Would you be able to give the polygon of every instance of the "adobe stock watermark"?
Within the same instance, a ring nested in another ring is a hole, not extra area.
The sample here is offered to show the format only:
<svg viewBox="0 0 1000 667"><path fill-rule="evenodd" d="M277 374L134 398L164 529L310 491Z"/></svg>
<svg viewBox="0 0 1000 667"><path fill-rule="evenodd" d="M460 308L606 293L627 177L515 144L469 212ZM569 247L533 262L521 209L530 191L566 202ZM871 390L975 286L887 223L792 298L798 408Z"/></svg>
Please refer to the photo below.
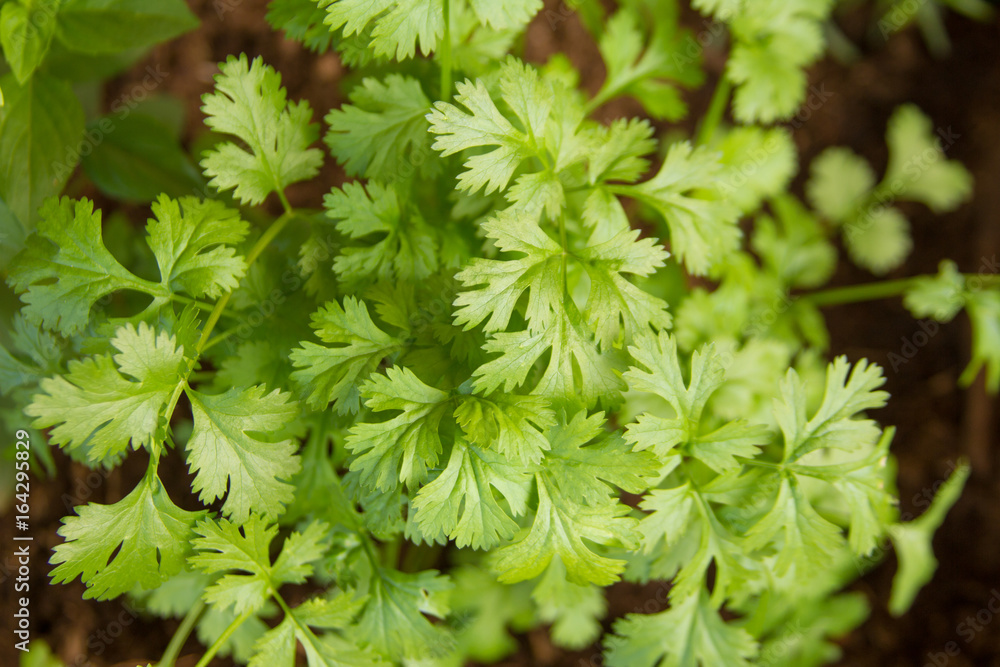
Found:
<svg viewBox="0 0 1000 667"><path fill-rule="evenodd" d="M993 588L990 592L990 597L983 606L973 615L968 616L956 625L955 631L967 646L975 637L986 630L1000 613L1000 590ZM927 653L923 667L947 667L953 658L961 654L963 647L953 640L947 642L940 651L931 651Z"/></svg>

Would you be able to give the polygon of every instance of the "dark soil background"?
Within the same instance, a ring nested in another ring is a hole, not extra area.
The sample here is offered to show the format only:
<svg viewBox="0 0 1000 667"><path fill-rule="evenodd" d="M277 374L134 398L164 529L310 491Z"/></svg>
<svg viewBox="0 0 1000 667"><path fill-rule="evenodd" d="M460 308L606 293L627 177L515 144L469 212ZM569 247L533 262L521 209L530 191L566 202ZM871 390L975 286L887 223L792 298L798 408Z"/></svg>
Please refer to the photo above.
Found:
<svg viewBox="0 0 1000 667"><path fill-rule="evenodd" d="M852 586L867 595L874 609L868 623L843 640L843 666L1000 666L1000 620L986 608L991 596L1000 597L1000 484L998 401L984 392L981 381L964 391L955 384L969 356L969 327L963 316L940 328L909 362L894 369L888 358L922 330L895 299L828 309L833 354L868 358L885 366L892 401L874 417L899 428L892 448L898 458L901 510L917 515L960 456L970 458L974 470L964 493L934 540L940 568L908 614L894 619L885 609L896 564L892 556ZM897 104L915 101L939 127L959 135L948 156L963 161L976 178L975 199L952 214L937 217L919 205L906 208L914 229L915 253L891 278L935 271L940 258L952 257L964 272L979 272L1000 250L1000 23L981 24L950 14L946 23L954 48L948 59L932 59L915 29L883 41L873 29L874 21L864 8L838 18L842 30L862 49L861 59L850 66L828 59L812 69L811 82L833 94L827 102L793 128L805 164L828 145L848 145L882 170L886 164L884 125ZM178 97L188 110L184 136L189 142L202 132L199 96L210 90L216 63L237 52L260 55L280 72L291 98L308 98L318 116L343 100L338 84L342 69L335 55L316 56L270 30L264 20L264 0L188 0L203 22L198 30L153 51L146 59L106 87L106 105L140 82L149 64L169 73L157 91ZM101 667L158 659L178 623L134 618L121 601L82 601L83 584L48 586L46 562L67 500L87 488L87 471L56 452L59 474L51 483L33 488L33 526L36 536L32 588L33 636L44 638L68 664ZM590 38L567 7L551 2L529 30L526 46L528 59L540 62L557 50L566 51L582 72L584 85L595 91L604 76L602 63ZM598 647L574 654L552 647L543 628L521 638L519 652L501 664L511 667L530 665L560 667L602 665ZM116 502L146 468L136 454L96 488L87 501ZM621 583L608 590L610 619L636 610L652 598L654 589ZM320 207L323 194L344 177L329 158L320 178L289 193L294 205ZM704 112L727 45L718 39L705 50L710 84L689 96L693 119ZM7 576L14 564L9 557L0 569L3 627L9 626L14 588ZM852 284L873 279L863 271L843 265L834 282ZM0 648L0 665L18 664L7 632ZM625 100L600 111L607 118L639 111ZM181 667L192 667L201 651L197 643L189 640ZM11 520L0 518L0 543L11 544ZM187 473L177 461L174 469L162 471L180 484ZM697 15L688 14L689 24L697 33L707 27ZM125 209L137 221L144 221L147 211L137 207ZM105 210L114 207L110 201L87 190Z"/></svg>

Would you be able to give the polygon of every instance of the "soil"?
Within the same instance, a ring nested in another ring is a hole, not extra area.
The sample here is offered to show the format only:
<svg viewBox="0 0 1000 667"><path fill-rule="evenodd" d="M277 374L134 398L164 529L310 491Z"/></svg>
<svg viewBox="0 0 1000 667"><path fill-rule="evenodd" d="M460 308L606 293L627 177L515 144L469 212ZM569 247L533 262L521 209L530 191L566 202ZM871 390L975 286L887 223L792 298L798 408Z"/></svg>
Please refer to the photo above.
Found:
<svg viewBox="0 0 1000 667"><path fill-rule="evenodd" d="M963 316L927 337L896 299L829 309L832 353L873 360L886 368L892 401L874 416L899 428L892 448L898 459L901 511L917 515L960 457L968 457L974 470L962 497L938 533L934 546L941 567L907 614L895 619L885 610L896 563L892 557L851 586L868 597L873 609L869 622L842 640L844 666L1000 666L1000 620L988 608L991 598L1000 599L1000 431L997 398L986 395L981 380L965 391L955 385L969 354L969 327ZM940 258L952 257L964 272L995 271L1000 242L1000 76L1000 23L976 23L952 14L946 21L954 52L946 59L931 58L918 32L910 29L884 42L872 28L873 18L863 8L838 18L844 33L862 48L860 59L849 67L828 58L810 71L811 83L831 93L828 100L793 129L805 164L829 145L847 145L882 169L887 161L883 129L895 106L912 100L956 140L947 153L966 164L976 178L975 198L955 212L937 217L919 205L905 208L913 226L916 251L891 278L935 271ZM42 554L60 541L55 531L68 503L117 501L141 475L146 463L137 454L105 480L88 477L88 471L57 453L58 475L32 495L37 564L32 575L34 637L44 638L69 665L109 666L156 659L178 625L138 618L120 601L83 601L83 585L48 586ZM341 65L333 54L317 56L272 32L264 21L264 0L188 0L203 22L198 30L153 50L148 57L106 87L104 98L107 105L141 81L145 67L156 64L169 73L158 91L178 97L188 110L183 137L189 143L202 132L199 96L210 90L216 63L234 52L261 56L280 71L291 98L307 98L315 111L339 105ZM546 10L531 27L526 44L528 58L540 62L556 50L565 50L583 74L583 86L596 89L604 71L591 39L567 8L548 1ZM602 664L598 647L571 653L552 646L543 628L519 638L519 651L500 664L507 666L579 667ZM621 583L608 589L609 620L644 607L657 589ZM294 205L320 207L322 195L344 176L329 160L320 178L289 192ZM725 43L709 43L705 54L710 84L689 96L693 118L703 113L723 60ZM837 285L870 281L873 276L845 264L837 271ZM639 111L626 100L600 110L607 118ZM907 343L917 345L916 355L894 368L889 354L901 355ZM0 664L15 665L17 658L9 640L0 645ZM192 667L200 646L190 640L180 667ZM176 461L164 476L182 483L187 471ZM0 518L0 542L11 544L11 520ZM3 610L12 610L12 586L7 582L0 593ZM694 14L686 16L696 33L706 27ZM124 209L141 222L148 211L136 207ZM96 196L99 206L111 207L112 202Z"/></svg>

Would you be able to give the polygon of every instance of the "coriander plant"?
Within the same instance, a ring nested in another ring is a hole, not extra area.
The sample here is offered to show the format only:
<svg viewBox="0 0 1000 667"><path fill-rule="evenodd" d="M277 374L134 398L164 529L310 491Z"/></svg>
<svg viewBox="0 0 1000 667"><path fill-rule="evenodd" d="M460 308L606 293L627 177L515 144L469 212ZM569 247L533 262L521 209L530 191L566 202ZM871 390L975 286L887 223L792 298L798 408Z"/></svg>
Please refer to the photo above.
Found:
<svg viewBox="0 0 1000 667"><path fill-rule="evenodd" d="M184 7L173 0L6 0L1 7L5 105L0 112L0 217L5 223L5 277L20 303L7 309L0 373L9 425L24 421L74 461L106 471L133 457L149 464L117 503L81 503L64 520L51 561L53 584L81 579L89 599L128 597L148 614L184 619L157 665L172 667L192 633L205 646L198 667L223 654L250 666L291 665L302 654L310 666L449 665L500 660L517 647L510 633L546 624L556 645L576 649L603 642L591 662L619 667L826 664L840 655L833 640L865 621L867 602L844 588L894 547L899 563L889 607L903 614L937 566L929 544L970 471L961 463L920 518L902 522L895 495L892 430L868 416L887 402L882 368L865 360L828 359L823 306L900 295L916 317L948 321L964 308L973 324L973 353L963 384L984 372L991 391L1000 388L1000 280L965 275L946 260L938 274L827 289L840 254L878 277L900 266L912 248L908 221L894 202L911 201L945 213L969 199L972 179L961 165L946 158L929 119L912 105L898 109L885 129L890 161L883 175L848 149L831 147L809 165L804 200L788 189L800 166L787 121L806 99L808 67L824 54L823 28L834 3L824 0L692 0L693 9L727 26L728 58L707 110L685 137L686 93L710 81L674 0L622 0L610 14L597 2L576 3L605 63L606 77L592 97L564 54L540 63L523 60L526 26L544 10L540 0L272 0L269 22L315 52L335 50L347 68L344 105L321 114L287 95L278 73L261 59L237 54L223 62L201 110L217 139L198 156L208 188L184 171L176 138L91 160L84 176L114 199L151 203L143 235L122 224L114 236L92 200L64 197L43 161L24 171L25 156L51 157L54 138L74 149L85 133L73 109L49 108L57 133L25 120L57 90L69 105L70 93L52 74L67 50L118 51L118 27L146 43L175 35L140 31ZM664 582L655 611L606 620L605 588L621 581ZM316 178L324 161L336 161L350 177L313 208L291 205L288 186ZM624 96L641 104L643 116L598 122L603 105ZM52 10L45 32L18 27L40 6ZM165 460L186 461L191 483L163 475Z"/></svg>

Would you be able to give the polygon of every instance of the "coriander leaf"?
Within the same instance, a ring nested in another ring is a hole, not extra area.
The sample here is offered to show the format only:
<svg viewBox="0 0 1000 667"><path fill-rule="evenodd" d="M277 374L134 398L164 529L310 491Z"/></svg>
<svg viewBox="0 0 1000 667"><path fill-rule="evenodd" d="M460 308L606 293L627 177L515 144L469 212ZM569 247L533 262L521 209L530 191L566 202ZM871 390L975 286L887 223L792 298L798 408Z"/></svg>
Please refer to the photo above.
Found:
<svg viewBox="0 0 1000 667"><path fill-rule="evenodd" d="M675 3L665 3L656 10L648 45L640 28L646 19L630 8L620 9L609 21L599 41L599 49L607 69L607 78L590 106L595 107L617 96L630 95L639 100L654 119L677 121L686 114L687 108L677 89L663 80L669 80L691 88L700 85L704 76L698 65L698 58L689 58L682 50L687 40L691 39L690 33L678 29L678 11Z"/></svg>
<svg viewBox="0 0 1000 667"><path fill-rule="evenodd" d="M436 102L432 111L427 115L431 133L438 135L432 147L446 157L468 149L486 147L492 148L469 157L464 164L466 170L458 177L459 189L471 192L484 188L486 194L506 188L515 171L522 162L543 152L547 125L553 102L553 91L531 66L510 58L503 63L500 72L500 97L513 112L522 129L516 128L498 109L482 80L458 82L455 100L468 112L446 102Z"/></svg>
<svg viewBox="0 0 1000 667"><path fill-rule="evenodd" d="M942 139L936 136L931 120L913 105L904 105L896 110L889 121L886 138L889 149L889 162L882 186L888 186L895 196L924 203L934 212L941 213L954 209L969 197L972 191L972 177L960 162L947 159L942 149Z"/></svg>
<svg viewBox="0 0 1000 667"><path fill-rule="evenodd" d="M203 520L194 529L199 536L193 542L196 553L189 558L191 565L208 574L226 573L205 591L205 600L213 605L223 609L233 607L235 613L240 614L261 609L265 603L282 585L303 583L314 572L311 563L319 559L329 548L329 526L321 522L311 522L303 532L293 532L285 541L278 557L272 566L268 548L279 530L276 524L269 525L267 517L251 513L241 525L222 518L217 522L210 519Z"/></svg>
<svg viewBox="0 0 1000 667"><path fill-rule="evenodd" d="M577 317L571 319L570 314L564 314L547 330L534 334L530 331L500 332L493 335L483 347L486 352L501 355L474 370L474 387L477 392L490 393L502 385L505 393L523 384L541 357L551 350L548 364L531 393L543 396L555 401L570 403L582 402L590 407L600 399L613 396L624 389L624 384L616 373L613 356L601 353Z"/></svg>
<svg viewBox="0 0 1000 667"><path fill-rule="evenodd" d="M0 42L5 57L17 79L18 83L22 85L29 79L45 58L55 30L56 23L53 19L58 10L60 0L37 0L27 3L20 1L5 3L0 11Z"/></svg>
<svg viewBox="0 0 1000 667"><path fill-rule="evenodd" d="M668 253L652 238L637 240L640 231L628 229L601 243L595 243L597 232L589 245L576 253L590 280L590 288L583 315L595 332L597 342L605 349L615 343L621 330L626 341L632 341L653 329L666 329L672 324L666 302L640 289L627 280L624 274L646 277L655 273L658 268L664 266Z"/></svg>
<svg viewBox="0 0 1000 667"><path fill-rule="evenodd" d="M462 397L454 412L455 419L470 441L481 448L493 448L509 460L526 465L537 463L550 447L548 439L544 435L547 429L555 424L555 415L545 398L498 392L485 397L471 395Z"/></svg>
<svg viewBox="0 0 1000 667"><path fill-rule="evenodd" d="M106 248L102 239L100 212L94 212L92 202L86 199L77 201L64 198L48 200L42 207L37 233L29 239L25 248L11 264L9 281L16 291L22 292L23 313L28 319L65 334L74 334L87 324L91 308L101 297L116 291L126 289L141 291L159 297L169 296L169 292L160 285L138 278L123 267Z"/></svg>
<svg viewBox="0 0 1000 667"><path fill-rule="evenodd" d="M763 2L743 3L732 17L730 25L734 43L725 76L737 86L734 96L734 116L742 123L767 123L791 116L804 99L807 81L802 69L817 59L823 52L824 41L822 27L834 3L830 0L764 0Z"/></svg>
<svg viewBox="0 0 1000 667"><path fill-rule="evenodd" d="M669 549L683 536L689 524L694 518L695 502L694 493L689 483L685 483L678 487L667 489L652 489L643 499L640 505L642 509L650 513L641 520L638 529L642 536L643 551L650 554L658 546L661 538Z"/></svg>
<svg viewBox="0 0 1000 667"><path fill-rule="evenodd" d="M898 560L898 569L894 578L889 604L889 609L894 616L899 616L909 609L921 588L932 578L937 566L931 543L935 531L939 528L948 512L958 500L970 472L970 466L963 460L938 491L930 507L914 521L896 524L889 528L889 535L896 549Z"/></svg>
<svg viewBox="0 0 1000 667"><path fill-rule="evenodd" d="M418 42L421 53L428 54L435 50L444 29L443 7L438 0L329 0L323 3L327 6L326 23L334 30L342 28L344 36L362 33L369 24L373 25L370 35L370 47L377 56L403 60L414 57Z"/></svg>
<svg viewBox="0 0 1000 667"><path fill-rule="evenodd" d="M205 504L226 496L222 512L238 524L245 522L252 511L274 519L283 512L284 506L292 501L294 488L287 482L301 469L294 442L289 439L274 440L275 436L297 413L297 404L289 401L288 394L277 391L265 395L264 385L246 389L232 389L220 395L208 395L189 389L185 391L191 403L194 425L187 447L189 467L195 476L191 487Z"/></svg>
<svg viewBox="0 0 1000 667"><path fill-rule="evenodd" d="M426 116L431 105L418 80L397 74L389 74L383 81L373 78L366 78L351 90L349 96L351 103L330 111L325 119L330 128L324 140L349 175L377 178L384 182L403 180L417 172L428 175L437 170L436 161L429 159L430 141Z"/></svg>
<svg viewBox="0 0 1000 667"><path fill-rule="evenodd" d="M397 410L401 413L385 422L354 424L346 441L346 448L358 455L351 465L351 469L359 471L363 485L385 491L392 491L400 481L413 488L427 477L428 469L436 464L442 450L439 428L449 404L449 394L425 384L406 368L392 367L383 374L374 375L360 388L367 407L375 412Z"/></svg>
<svg viewBox="0 0 1000 667"><path fill-rule="evenodd" d="M367 593L368 600L354 630L361 638L381 654L395 660L402 658L423 659L445 656L452 646L453 639L444 626L432 624L424 614L443 619L448 613L446 595L452 587L451 581L434 570L412 573L406 573L379 567L371 576Z"/></svg>
<svg viewBox="0 0 1000 667"><path fill-rule="evenodd" d="M867 161L849 149L840 147L825 149L811 164L811 174L805 190L812 206L822 215L834 222L841 223L850 220L868 199L875 184L875 175Z"/></svg>
<svg viewBox="0 0 1000 667"><path fill-rule="evenodd" d="M478 325L489 317L484 327L487 332L501 331L507 328L515 308L522 295L527 291L528 297L525 316L528 322L528 330L533 333L549 329L562 306L564 295L562 275L563 248L545 233L528 212L521 208L513 207L505 210L482 225L484 232L502 252L519 253L524 257L501 260L474 258L456 277L466 288L455 299L455 323L469 329Z"/></svg>
<svg viewBox="0 0 1000 667"><path fill-rule="evenodd" d="M334 260L334 269L342 280L353 282L368 280L421 280L438 270L438 238L434 231L424 220L419 210L405 201L401 201L396 189L369 182L366 188L356 183L346 183L339 189L332 190L324 199L328 217L336 221L338 230L352 240L377 238L368 245L345 246Z"/></svg>
<svg viewBox="0 0 1000 667"><path fill-rule="evenodd" d="M721 181L721 192L745 214L757 209L765 199L782 194L795 174L797 166L797 150L790 133L782 128L764 128L751 126L734 128L725 135L718 147L722 153L721 161L725 166L725 174Z"/></svg>
<svg viewBox="0 0 1000 667"><path fill-rule="evenodd" d="M254 647L256 651L248 667L260 667L291 666L295 664L296 656L296 639L305 648L306 664L310 667L371 667L387 665L379 657L368 649L361 650L347 641L332 633L317 635L308 627L311 623L304 616L303 609L308 602L296 608L275 628L263 635Z"/></svg>
<svg viewBox="0 0 1000 667"><path fill-rule="evenodd" d="M587 170L588 180L591 185L608 181L618 181L633 182L643 175L649 168L649 162L645 157L656 150L656 142L652 139L653 129L648 120L635 118L617 118L608 125L598 125L590 126L589 130L593 132L594 144L587 154ZM607 192L596 188L591 194ZM597 226L594 221L587 220L590 225ZM626 218L625 227L629 226ZM618 226L613 227L618 232Z"/></svg>
<svg viewBox="0 0 1000 667"><path fill-rule="evenodd" d="M780 278L783 283L791 287L816 288L826 283L832 275L837 265L837 253L816 218L793 195L781 194L771 201L771 207L775 214L775 219L765 215L756 220L752 242L753 249L761 258L766 267Z"/></svg>
<svg viewBox="0 0 1000 667"><path fill-rule="evenodd" d="M529 532L517 541L498 550L493 565L499 575L499 582L508 584L533 578L543 573L557 557L565 567L568 580L579 585L590 583L606 586L617 580L625 565L624 561L597 555L583 540L585 539L597 545L635 547L636 543L633 530L637 524L636 520L625 516L630 509L608 498L595 506L587 505L566 494L557 486L540 474L536 474L538 494L538 507Z"/></svg>
<svg viewBox="0 0 1000 667"><path fill-rule="evenodd" d="M510 540L519 527L492 495L495 488L507 501L514 516L524 515L530 479L526 471L514 466L497 452L477 447L456 439L448 465L438 477L421 488L412 503L421 532L430 539L443 542L446 537L454 540L459 548L470 546L474 549L490 549L502 540Z"/></svg>
<svg viewBox="0 0 1000 667"><path fill-rule="evenodd" d="M155 43L165 41L197 27L198 22L183 0L63 0L56 17L58 39L72 51L89 54L119 53L123 51L151 46Z"/></svg>
<svg viewBox="0 0 1000 667"><path fill-rule="evenodd" d="M579 650L596 641L602 633L601 620L608 610L603 589L592 584L579 585L567 580L565 567L556 558L539 580L532 592L531 596L538 608L538 618L542 623L551 624L550 631L553 643L560 647Z"/></svg>
<svg viewBox="0 0 1000 667"><path fill-rule="evenodd" d="M77 508L77 516L66 517L58 532L66 541L56 547L50 562L57 566L51 574L54 583L67 582L79 575L87 587L83 598L109 599L131 590L136 586L148 589L155 588L182 569L188 542L192 535L192 526L205 512L189 512L175 507L152 468L147 473L135 489L119 502L111 505L92 503Z"/></svg>
<svg viewBox="0 0 1000 667"><path fill-rule="evenodd" d="M688 142L673 144L657 175L642 184L622 187L623 193L636 198L650 206L662 216L670 231L670 248L692 273L703 274L737 248L741 232L736 224L740 210L721 198L719 176L724 169L714 153L703 147L693 149ZM707 193L711 198L700 197L701 192Z"/></svg>
<svg viewBox="0 0 1000 667"><path fill-rule="evenodd" d="M310 406L319 410L336 400L336 410L342 414L358 412L360 402L360 385L377 367L383 359L402 347L402 341L385 333L373 323L364 302L349 296L344 299L344 307L335 301L329 302L312 316L312 323L320 340L338 347L325 346L306 341L301 343L302 347L292 350L291 359L296 369L290 377L305 395Z"/></svg>
<svg viewBox="0 0 1000 667"><path fill-rule="evenodd" d="M904 304L914 317L919 318L931 317L940 322L948 322L961 310L966 300L964 278L953 261L945 260L939 264L939 273L934 276L921 276L914 279L904 295Z"/></svg>
<svg viewBox="0 0 1000 667"><path fill-rule="evenodd" d="M747 532L748 546L758 550L769 544L776 544L778 557L774 567L778 576L786 573L794 564L796 578L804 580L832 565L836 554L844 541L839 528L822 517L812 506L794 476L782 476L778 492L770 509Z"/></svg>
<svg viewBox="0 0 1000 667"><path fill-rule="evenodd" d="M909 222L897 209L890 207L879 207L867 211L858 219L846 224L844 228L844 237L848 252L855 264L869 270L876 275L882 275L902 264L912 248Z"/></svg>
<svg viewBox="0 0 1000 667"><path fill-rule="evenodd" d="M206 116L206 124L217 132L233 135L245 143L245 149L229 141L208 152L201 163L206 175L213 177L209 184L221 191L235 189L234 195L242 204L260 204L271 191L281 192L289 184L316 176L322 161L321 150L309 147L318 137L318 127L310 122L311 112L308 102L287 103L285 90L281 86L280 75L256 57L250 64L244 54L238 58L231 57L220 66L221 72L216 78L215 92L204 96L202 109Z"/></svg>
<svg viewBox="0 0 1000 667"><path fill-rule="evenodd" d="M967 386L973 382L981 370L985 370L985 386L990 393L995 394L1000 390L1000 290L986 290L969 294L966 307L972 327L972 358L959 379L960 384Z"/></svg>
<svg viewBox="0 0 1000 667"><path fill-rule="evenodd" d="M496 30L513 29L520 29L530 22L537 12L543 8L543 0L469 0L472 9L481 23Z"/></svg>
<svg viewBox="0 0 1000 667"><path fill-rule="evenodd" d="M275 30L283 30L289 39L302 42L313 53L326 53L334 42L334 34L325 24L326 10L318 5L315 0L272 0L268 4L266 19Z"/></svg>
<svg viewBox="0 0 1000 667"><path fill-rule="evenodd" d="M161 274L161 285L172 291L183 291L196 298L207 297L214 299L235 289L246 271L245 259L225 244L239 244L248 233L248 226L235 211L230 210L218 202L190 197L173 200L162 194L152 206L154 217L148 224L149 245L155 255Z"/></svg>
<svg viewBox="0 0 1000 667"><path fill-rule="evenodd" d="M881 368L862 359L851 369L846 357L840 355L827 368L825 391L822 404L810 419L806 413L806 390L795 369L789 369L781 388L781 398L775 401L774 416L784 435L784 461L797 459L812 451L824 448L854 450L874 443L881 433L873 420L853 418L864 410L882 407L889 395L885 392L876 390L886 382Z"/></svg>
<svg viewBox="0 0 1000 667"><path fill-rule="evenodd" d="M707 667L718 665L730 667L749 667L758 650L757 643L746 630L724 620L708 599L708 594L703 590L673 603L667 611L648 615L630 614L614 624L614 636L608 637L606 656L610 667Z"/></svg>
<svg viewBox="0 0 1000 667"><path fill-rule="evenodd" d="M652 454L635 452L617 435L608 435L604 428L604 413L598 412L588 417L582 410L569 419L562 418L546 433L552 448L545 455L546 466L553 480L563 491L564 495L595 505L600 504L616 486L629 493L636 494L644 492L660 470Z"/></svg>
<svg viewBox="0 0 1000 667"><path fill-rule="evenodd" d="M110 344L119 351L114 357L103 355L69 363L67 374L42 381L39 387L43 393L38 394L24 412L36 418L32 425L38 428L51 428L50 440L91 463L116 464L127 450L130 442L133 448L146 447L152 453L158 452L165 436L167 416L165 409L180 384L184 355L175 338L162 331L158 333L142 322L137 329L131 325L118 329Z"/></svg>

